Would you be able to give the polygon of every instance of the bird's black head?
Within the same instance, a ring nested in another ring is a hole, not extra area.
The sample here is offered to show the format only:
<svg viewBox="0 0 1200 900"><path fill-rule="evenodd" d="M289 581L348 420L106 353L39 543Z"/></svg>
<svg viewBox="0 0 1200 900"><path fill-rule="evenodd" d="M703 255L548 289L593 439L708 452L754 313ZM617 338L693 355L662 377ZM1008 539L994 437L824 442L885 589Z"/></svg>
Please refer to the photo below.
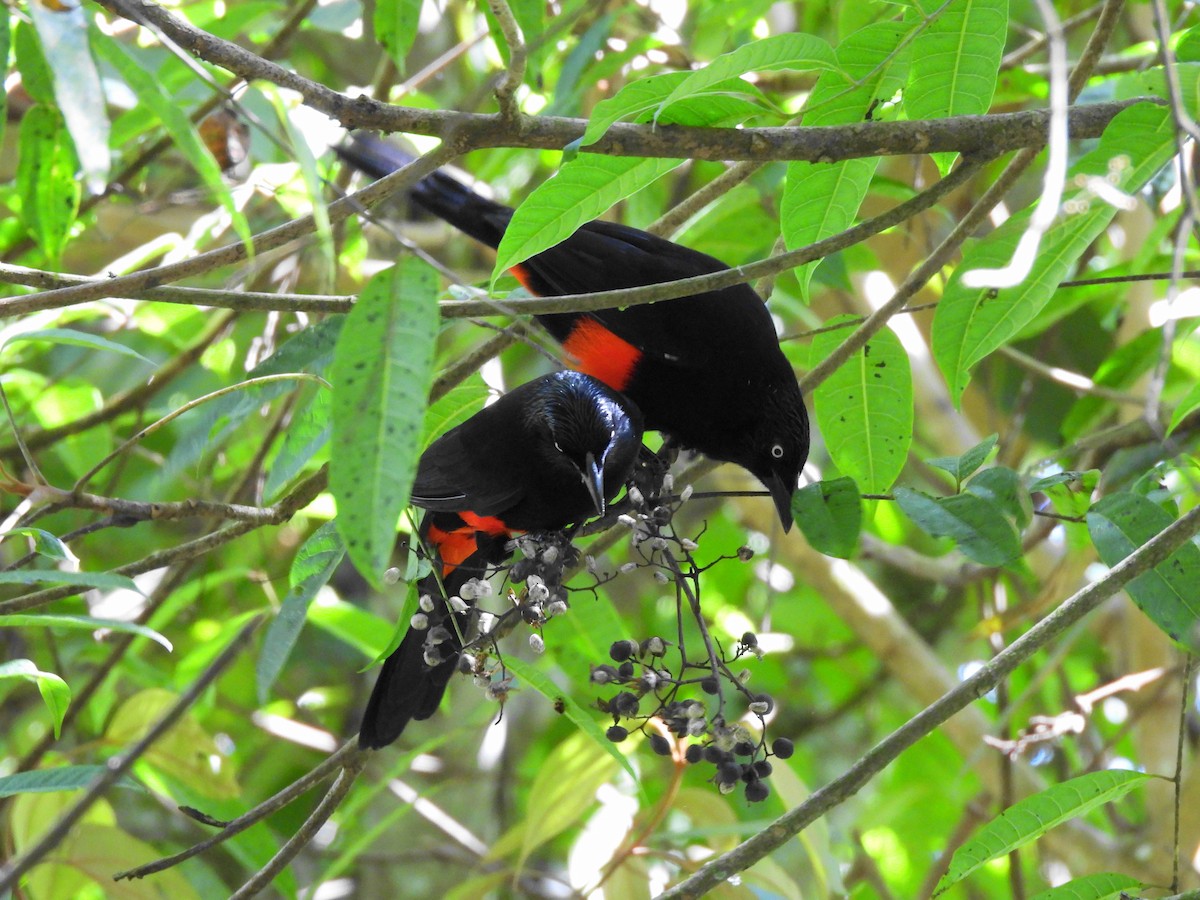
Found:
<svg viewBox="0 0 1200 900"><path fill-rule="evenodd" d="M810 432L807 412L793 377L790 384L767 394L765 405L749 434L749 444L743 447L743 459L738 460L768 488L785 532L789 531L793 523L791 499L808 456L810 441Z"/></svg>
<svg viewBox="0 0 1200 900"><path fill-rule="evenodd" d="M591 376L572 371L563 371L547 377L541 401L531 408L531 414L537 417L534 427L548 438L541 449L546 465L559 472L570 468L586 490L596 514L603 515L607 501L616 495L629 477L641 445L643 429L641 413L634 404Z"/></svg>

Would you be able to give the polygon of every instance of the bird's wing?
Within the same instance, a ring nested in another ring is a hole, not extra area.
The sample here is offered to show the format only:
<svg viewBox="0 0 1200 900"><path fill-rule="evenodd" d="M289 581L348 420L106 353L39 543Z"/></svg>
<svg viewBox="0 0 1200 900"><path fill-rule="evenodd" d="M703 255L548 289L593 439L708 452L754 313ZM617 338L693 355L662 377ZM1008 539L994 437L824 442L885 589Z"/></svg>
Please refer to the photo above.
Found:
<svg viewBox="0 0 1200 900"><path fill-rule="evenodd" d="M515 467L507 466L499 456L509 449L501 444L499 451L489 454L482 451L484 445L457 429L436 440L422 455L412 490L411 502L422 508L447 511L471 511L484 516L500 513L516 504L525 494L519 479L514 477Z"/></svg>

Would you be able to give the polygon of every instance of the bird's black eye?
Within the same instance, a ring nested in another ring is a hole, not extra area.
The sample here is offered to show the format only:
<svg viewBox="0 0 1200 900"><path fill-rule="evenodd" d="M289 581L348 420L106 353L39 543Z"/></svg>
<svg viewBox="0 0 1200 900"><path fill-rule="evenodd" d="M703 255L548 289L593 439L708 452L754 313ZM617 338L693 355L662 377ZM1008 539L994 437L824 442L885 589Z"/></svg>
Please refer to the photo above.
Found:
<svg viewBox="0 0 1200 900"><path fill-rule="evenodd" d="M776 459L781 459L784 455L784 448L782 444L776 443L771 447L771 455Z"/></svg>

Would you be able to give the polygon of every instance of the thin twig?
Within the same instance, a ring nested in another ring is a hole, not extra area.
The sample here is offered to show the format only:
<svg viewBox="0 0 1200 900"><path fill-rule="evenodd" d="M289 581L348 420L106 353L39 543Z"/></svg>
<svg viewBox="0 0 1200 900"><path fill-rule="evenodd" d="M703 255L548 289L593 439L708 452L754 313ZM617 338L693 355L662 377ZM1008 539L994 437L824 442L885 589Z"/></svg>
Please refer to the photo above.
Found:
<svg viewBox="0 0 1200 900"><path fill-rule="evenodd" d="M495 95L499 106L501 118L507 123L520 128L521 111L515 94L524 81L527 55L527 51L521 31L507 0L487 0L488 7L494 16L506 43L509 56L509 61L504 74L495 88Z"/></svg>

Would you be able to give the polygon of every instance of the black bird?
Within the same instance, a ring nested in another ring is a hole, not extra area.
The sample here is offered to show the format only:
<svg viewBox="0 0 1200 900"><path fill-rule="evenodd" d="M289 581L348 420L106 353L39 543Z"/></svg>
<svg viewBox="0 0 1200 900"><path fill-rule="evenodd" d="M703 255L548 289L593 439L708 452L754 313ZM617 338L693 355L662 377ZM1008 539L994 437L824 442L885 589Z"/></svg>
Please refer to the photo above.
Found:
<svg viewBox="0 0 1200 900"><path fill-rule="evenodd" d="M741 284L674 300L592 312L538 315L538 319L564 347L569 365L593 376L625 394L641 408L647 429L661 431L683 445L718 460L733 462L752 472L769 490L786 531L792 526L791 499L809 451L809 422L794 372L780 348L769 312L750 286ZM549 296L629 288L722 271L729 268L715 258L631 227L595 220L584 225L563 242L528 259L510 271L534 295ZM484 198L443 172L435 172L414 185L410 194L419 205L488 246L497 248L514 210ZM412 160L402 148L362 131L336 150L348 163L374 177L384 177Z"/></svg>
<svg viewBox="0 0 1200 900"><path fill-rule="evenodd" d="M433 598L433 610L425 612L424 629L412 628L383 665L360 726L359 745L379 749L395 740L411 719L426 719L436 711L458 658L470 611L450 612L446 603L472 577L482 577L508 557L507 543L513 531L554 531L602 513L629 478L640 449L643 429L641 414L633 404L598 380L581 372L563 371L538 378L516 388L433 442L420 458L411 503L428 509L419 535L441 566L441 585L433 574L422 581L418 591Z"/></svg>

